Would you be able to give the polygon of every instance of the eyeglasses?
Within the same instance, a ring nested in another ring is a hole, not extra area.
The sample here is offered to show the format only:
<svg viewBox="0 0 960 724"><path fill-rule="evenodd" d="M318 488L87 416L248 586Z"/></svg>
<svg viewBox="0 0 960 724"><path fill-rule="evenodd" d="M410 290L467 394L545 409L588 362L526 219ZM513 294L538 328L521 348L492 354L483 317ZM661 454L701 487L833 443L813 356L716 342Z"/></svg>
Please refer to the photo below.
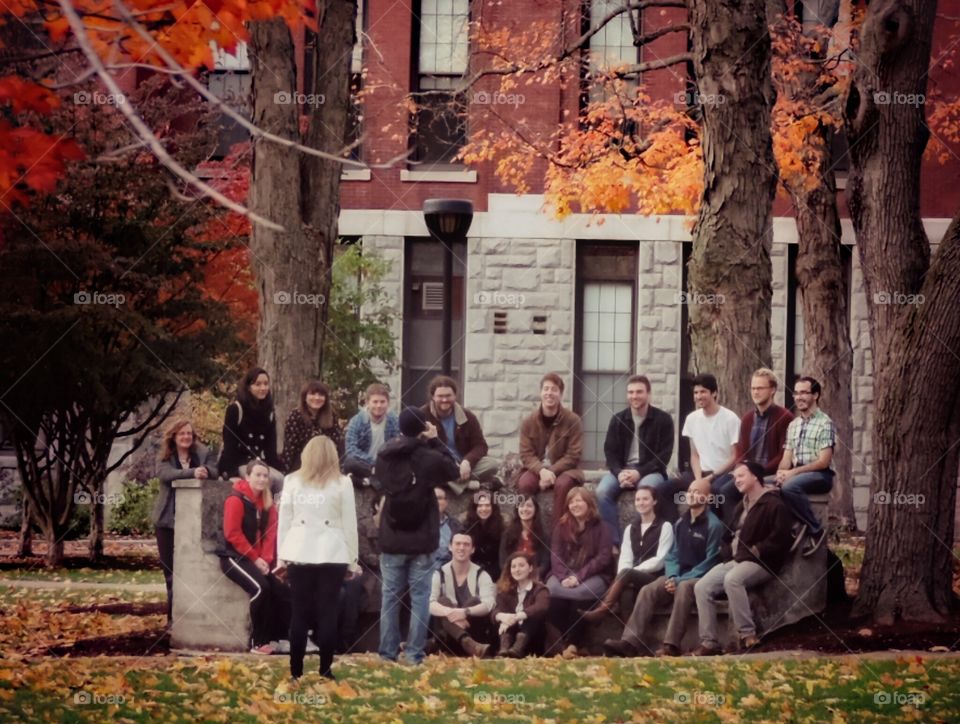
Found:
<svg viewBox="0 0 960 724"><path fill-rule="evenodd" d="M795 390L793 394L795 395L793 396L803 396L812 395L813 393L812 391L808 390L801 390L797 391Z"/></svg>

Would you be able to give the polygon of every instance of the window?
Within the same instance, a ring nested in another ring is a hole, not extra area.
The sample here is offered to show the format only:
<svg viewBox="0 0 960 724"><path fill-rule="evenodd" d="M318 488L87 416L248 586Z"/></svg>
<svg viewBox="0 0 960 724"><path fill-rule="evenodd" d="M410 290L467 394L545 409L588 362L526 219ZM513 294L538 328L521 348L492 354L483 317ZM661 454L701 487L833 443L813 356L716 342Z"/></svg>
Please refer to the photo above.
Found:
<svg viewBox="0 0 960 724"><path fill-rule="evenodd" d="M639 50L634 44L634 32L631 26L631 17L635 23L639 23L638 15L628 10L613 18L589 39L589 60L587 66L588 76L592 76L599 71L607 71L637 64L640 58ZM584 30L598 27L611 13L625 5L624 0L591 0L590 5L589 24ZM594 101L603 99L603 90L595 84L589 82L589 100ZM638 81L638 74L634 73L626 79L631 90L635 94Z"/></svg>
<svg viewBox="0 0 960 724"><path fill-rule="evenodd" d="M362 88L363 50L365 11L365 3L360 0L357 5L355 32L356 40L351 57L350 80L350 88L351 104L348 110L345 144L349 149L349 158L360 161L362 157L361 147L363 111L362 105L359 99L359 94Z"/></svg>
<svg viewBox="0 0 960 724"><path fill-rule="evenodd" d="M419 23L414 23L414 45L417 49L413 86L415 92L429 94L418 97L418 110L414 119L413 138L414 159L419 163L450 164L466 140L466 94L456 90L461 84L468 67L469 51L469 0L421 0L414 18L419 18Z"/></svg>
<svg viewBox="0 0 960 724"><path fill-rule="evenodd" d="M232 55L217 47L213 48L215 63L214 70L207 75L207 84L209 91L223 101L230 107L249 119L251 115L251 84L250 65L246 44L240 42ZM232 146L249 139L249 132L225 114L221 114L218 124L220 128L217 146L213 157L221 159L227 156Z"/></svg>

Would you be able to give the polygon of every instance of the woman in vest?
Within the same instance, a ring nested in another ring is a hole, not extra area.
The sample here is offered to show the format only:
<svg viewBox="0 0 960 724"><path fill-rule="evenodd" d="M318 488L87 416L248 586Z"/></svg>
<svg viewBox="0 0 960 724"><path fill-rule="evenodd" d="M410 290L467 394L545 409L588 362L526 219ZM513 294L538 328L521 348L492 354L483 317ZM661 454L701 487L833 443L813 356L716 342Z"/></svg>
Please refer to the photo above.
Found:
<svg viewBox="0 0 960 724"><path fill-rule="evenodd" d="M270 377L264 369L256 367L248 371L239 384L236 399L228 405L224 415L223 434L223 446L218 467L221 476L225 478L241 477L240 465L251 459L263 460L269 467L272 489L275 493L280 489L283 479L283 465L277 452L277 432L273 398L270 389Z"/></svg>
<svg viewBox="0 0 960 724"><path fill-rule="evenodd" d="M602 620L606 614L614 614L619 610L628 613L632 610L632 600L643 586L659 577L662 573L666 556L672 546L674 538L672 525L656 516L657 492L652 486L640 485L635 492L635 507L637 514L625 529L618 563L618 575L604 597L594 609L584 614L584 619L593 622Z"/></svg>
<svg viewBox="0 0 960 724"><path fill-rule="evenodd" d="M341 448L341 433L338 421L331 401L329 388L322 382L314 380L305 384L300 393L300 405L291 412L284 427L284 440L283 461L288 473L294 472L301 467L301 456L305 446L314 437L324 435L333 442L338 453Z"/></svg>
<svg viewBox="0 0 960 724"><path fill-rule="evenodd" d="M496 604L492 616L494 623L499 626L499 656L511 658L522 658L538 646L543 634L545 621L549 608L549 591L538 579L534 556L523 551L512 553L507 559L501 576L498 582Z"/></svg>
<svg viewBox="0 0 960 724"><path fill-rule="evenodd" d="M463 531L473 538L475 549L471 559L490 575L492 580L497 580L500 575L500 567L499 554L504 525L503 518L498 507L493 504L493 494L488 491L480 491L474 494L464 522Z"/></svg>
<svg viewBox="0 0 960 724"><path fill-rule="evenodd" d="M508 569L507 561L514 552L525 552L533 557L536 576L538 580L545 580L550 571L550 557L549 540L541 524L539 504L535 495L520 495L515 510L515 516L502 536L499 554L500 569Z"/></svg>
<svg viewBox="0 0 960 724"><path fill-rule="evenodd" d="M213 452L198 442L189 419L181 419L173 422L165 432L160 455L161 459L158 470L160 485L152 516L156 534L159 557L165 580L167 595L167 618L169 627L172 619L173 552L174 544L175 496L172 486L173 480L192 479L206 480L217 476L216 458Z"/></svg>
<svg viewBox="0 0 960 724"><path fill-rule="evenodd" d="M340 473L339 457L333 442L324 435L310 439L303 450L300 470L286 477L280 503L278 556L287 568L292 594L292 611L290 635L290 672L294 680L302 676L308 629L312 629L319 649L321 676L334 680L331 668L337 641L337 621L338 600L345 577L359 575L357 520L353 487L349 477Z"/></svg>
<svg viewBox="0 0 960 724"><path fill-rule="evenodd" d="M277 515L270 488L270 467L262 461L254 460L247 464L247 479L238 480L225 501L223 529L225 546L220 562L222 571L231 580L239 585L250 597L250 611L252 626L252 653L272 654L278 648L270 642L286 639L289 623L289 589L270 572L275 559L277 527Z"/></svg>

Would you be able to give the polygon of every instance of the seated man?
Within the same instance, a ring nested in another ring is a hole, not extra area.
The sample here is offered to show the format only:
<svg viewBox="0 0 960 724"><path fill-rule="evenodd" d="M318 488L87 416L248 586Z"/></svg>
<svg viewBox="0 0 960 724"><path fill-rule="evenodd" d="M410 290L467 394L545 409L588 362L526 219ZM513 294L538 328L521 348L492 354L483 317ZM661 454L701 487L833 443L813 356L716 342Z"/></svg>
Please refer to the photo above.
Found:
<svg viewBox="0 0 960 724"><path fill-rule="evenodd" d="M657 495L655 489L642 484L636 489L635 498L636 517L625 527L623 542L620 552L617 577L597 606L582 617L589 621L599 621L608 613L617 613L618 609L625 611L632 608L635 592L661 576L665 558L673 544L673 528L671 524L658 518L655 513Z"/></svg>
<svg viewBox="0 0 960 724"><path fill-rule="evenodd" d="M342 472L350 476L356 487L367 486L375 483L374 474L374 464L378 453L385 443L399 436L400 432L397 415L388 411L389 399L389 390L385 384L373 383L366 389L366 405L349 421L345 436L345 455L341 465Z"/></svg>
<svg viewBox="0 0 960 724"><path fill-rule="evenodd" d="M519 453L524 468L517 482L518 492L530 497L542 490L554 489L554 511L562 511L570 488L583 484L583 472L578 468L583 447L583 434L581 418L575 413L561 405L564 388L563 380L557 373L549 372L542 378L540 386L540 404L538 409L524 418L520 428Z"/></svg>
<svg viewBox="0 0 960 724"><path fill-rule="evenodd" d="M430 402L421 408L428 421L436 426L440 441L447 446L460 468L460 479L447 482L449 488L458 495L467 490L478 490L481 482L499 488L496 478L500 462L487 456L488 448L479 420L473 413L460 405L456 399L458 391L457 384L452 378L440 375L434 378L429 385Z"/></svg>
<svg viewBox="0 0 960 724"><path fill-rule="evenodd" d="M749 460L738 464L733 471L738 490L743 497L735 512L736 529L733 535L728 532L729 546L725 545L722 557L725 562L714 567L694 587L698 611L700 644L691 654L698 656L721 654L717 629L716 597L726 592L730 613L737 630L741 650L748 650L759 642L747 591L766 582L780 570L791 549L793 518L779 491L762 485L763 467Z"/></svg>
<svg viewBox="0 0 960 724"><path fill-rule="evenodd" d="M674 430L672 418L668 413L649 404L650 392L650 380L642 375L634 375L627 380L627 396L629 407L615 414L610 421L604 444L604 453L608 471L597 486L597 494L601 516L610 528L614 545L619 547L621 540L617 500L622 491L644 485L660 490L667 483L666 468L673 452ZM658 495L658 516L664 518L663 513L666 495Z"/></svg>
<svg viewBox="0 0 960 724"><path fill-rule="evenodd" d="M495 606L496 591L491 577L470 559L474 548L472 537L465 533L455 533L450 544L453 559L434 572L429 606L438 642L442 648L458 654L462 653L480 658L487 655L491 645L483 639L489 640L489 615Z"/></svg>
<svg viewBox="0 0 960 724"><path fill-rule="evenodd" d="M444 564L450 561L452 557L450 546L453 535L461 531L462 525L460 521L447 513L448 505L447 490L441 486L436 486L434 490L438 505L440 515L439 544L434 554L434 561L435 569L439 569Z"/></svg>
<svg viewBox="0 0 960 724"><path fill-rule="evenodd" d="M803 556L808 556L818 549L826 537L826 530L814 514L807 496L811 494L827 494L832 489L834 474L831 464L836 435L833 421L819 407L821 387L818 381L810 377L799 377L794 384L795 405L799 415L789 425L782 459L774 479L780 488L784 499L795 515L805 524L809 537L803 551Z"/></svg>
<svg viewBox="0 0 960 724"><path fill-rule="evenodd" d="M676 522L672 546L664 561L664 573L641 589L620 639L609 639L604 642L605 653L615 656L636 656L645 651L643 641L644 633L657 608L672 602L672 610L663 644L656 652L657 656L679 656L681 643L694 602L694 586L719 560L724 528L720 520L706 508L710 487L704 479L691 482L687 495L688 511Z"/></svg>

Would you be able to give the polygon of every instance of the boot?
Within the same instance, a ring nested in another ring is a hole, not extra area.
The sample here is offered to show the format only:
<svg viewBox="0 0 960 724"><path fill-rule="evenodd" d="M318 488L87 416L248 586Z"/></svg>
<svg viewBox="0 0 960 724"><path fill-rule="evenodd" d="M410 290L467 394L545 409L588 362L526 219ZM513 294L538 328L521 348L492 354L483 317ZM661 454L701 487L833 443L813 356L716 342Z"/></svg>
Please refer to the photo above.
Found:
<svg viewBox="0 0 960 724"><path fill-rule="evenodd" d="M499 642L498 657L505 657L509 656L509 651L513 645L513 634L507 632L500 635Z"/></svg>
<svg viewBox="0 0 960 724"><path fill-rule="evenodd" d="M560 655L566 644L561 631L553 624L547 623L546 627L545 648L544 657L552 657Z"/></svg>
<svg viewBox="0 0 960 724"><path fill-rule="evenodd" d="M619 598L625 587L625 578L616 578L602 599L595 608L589 611L581 611L583 620L592 623L600 622L607 614L617 614L619 607Z"/></svg>
<svg viewBox="0 0 960 724"><path fill-rule="evenodd" d="M460 638L459 642L464 651L469 655L478 658L484 658L488 653L490 646L489 644L482 644L476 641L468 635L465 635Z"/></svg>
<svg viewBox="0 0 960 724"><path fill-rule="evenodd" d="M521 632L516 635L516 638L513 644L506 653L506 656L510 658L523 658L526 654L530 643L528 634Z"/></svg>

